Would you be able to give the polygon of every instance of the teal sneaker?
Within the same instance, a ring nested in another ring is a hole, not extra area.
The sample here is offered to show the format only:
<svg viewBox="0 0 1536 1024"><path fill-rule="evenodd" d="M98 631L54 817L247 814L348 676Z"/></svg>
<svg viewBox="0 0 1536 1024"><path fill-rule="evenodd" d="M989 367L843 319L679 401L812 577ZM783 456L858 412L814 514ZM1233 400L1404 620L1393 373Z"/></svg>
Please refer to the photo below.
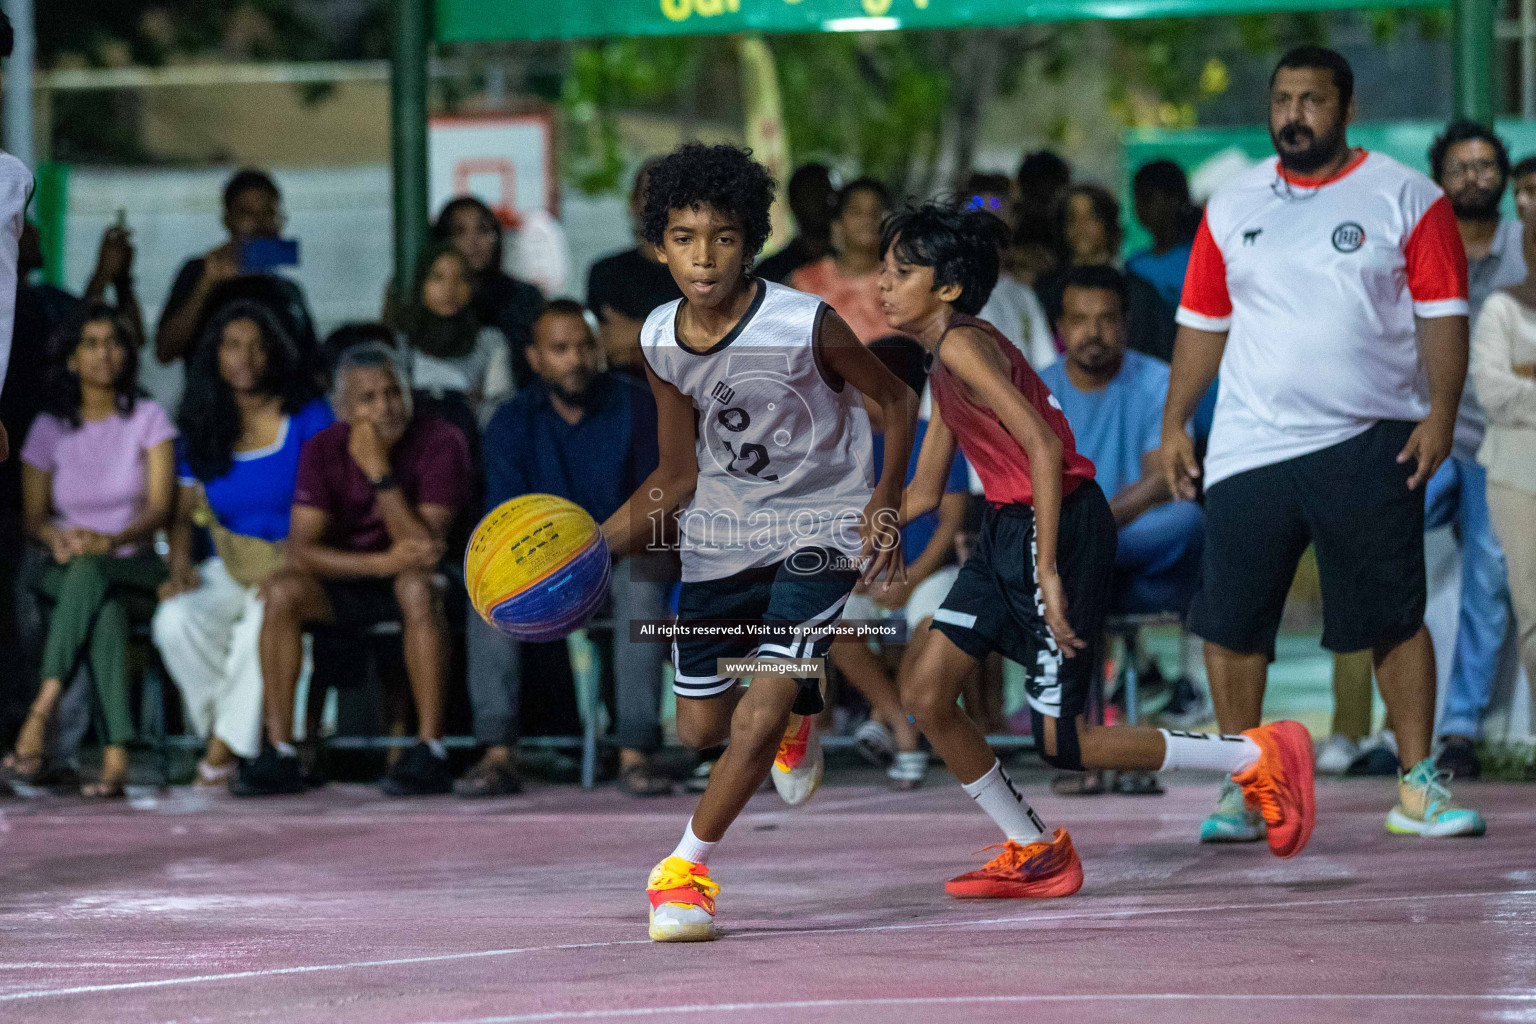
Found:
<svg viewBox="0 0 1536 1024"><path fill-rule="evenodd" d="M1399 801L1386 818L1386 829L1394 834L1430 837L1476 837L1485 835L1486 825L1481 815L1474 810L1454 806L1448 785L1453 773L1438 770L1432 758L1416 764L1406 775L1399 775Z"/></svg>
<svg viewBox="0 0 1536 1024"><path fill-rule="evenodd" d="M1265 823L1258 811L1247 806L1242 789L1230 779L1223 782L1215 811L1201 823L1200 834L1200 843L1238 843L1257 842L1266 838L1267 831Z"/></svg>

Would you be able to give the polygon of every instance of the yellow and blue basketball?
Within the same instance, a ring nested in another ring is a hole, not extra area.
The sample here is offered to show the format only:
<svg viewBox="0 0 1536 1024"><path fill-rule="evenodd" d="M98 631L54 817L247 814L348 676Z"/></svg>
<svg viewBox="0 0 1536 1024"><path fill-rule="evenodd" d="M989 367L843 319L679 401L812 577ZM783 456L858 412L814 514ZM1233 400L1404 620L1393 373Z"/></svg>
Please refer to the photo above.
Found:
<svg viewBox="0 0 1536 1024"><path fill-rule="evenodd" d="M585 623L607 596L611 567L610 555L597 523L579 505L550 494L527 494L504 503L485 516L474 530L464 558L465 580L471 604L486 622L518 640L547 641L562 638Z"/></svg>

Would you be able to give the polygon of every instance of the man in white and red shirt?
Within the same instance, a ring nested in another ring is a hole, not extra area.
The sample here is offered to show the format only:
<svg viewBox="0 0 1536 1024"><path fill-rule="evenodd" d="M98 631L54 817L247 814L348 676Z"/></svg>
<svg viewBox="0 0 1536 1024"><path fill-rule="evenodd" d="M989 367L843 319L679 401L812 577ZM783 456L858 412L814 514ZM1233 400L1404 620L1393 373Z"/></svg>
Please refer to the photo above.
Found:
<svg viewBox="0 0 1536 1024"><path fill-rule="evenodd" d="M1454 807L1430 760L1435 694L1434 652L1424 623L1423 485L1450 453L1468 357L1467 265L1452 209L1434 182L1381 154L1350 148L1344 134L1354 112L1352 72L1338 53L1309 45L1285 54L1270 81L1270 131L1278 155L1246 171L1212 198L1195 240L1177 319L1180 324L1162 430L1162 458L1175 495L1194 498L1201 469L1184 426L1219 369L1221 388L1203 474L1208 526L1201 585L1190 611L1190 629L1204 639L1212 693L1223 733L1256 727L1283 606L1300 557L1310 542L1316 549L1324 607L1323 646L1337 653L1371 649L1405 773L1387 825L1392 832L1434 836L1481 834L1485 825L1476 812ZM1261 829L1238 795L1226 791L1201 836L1210 840L1257 839Z"/></svg>

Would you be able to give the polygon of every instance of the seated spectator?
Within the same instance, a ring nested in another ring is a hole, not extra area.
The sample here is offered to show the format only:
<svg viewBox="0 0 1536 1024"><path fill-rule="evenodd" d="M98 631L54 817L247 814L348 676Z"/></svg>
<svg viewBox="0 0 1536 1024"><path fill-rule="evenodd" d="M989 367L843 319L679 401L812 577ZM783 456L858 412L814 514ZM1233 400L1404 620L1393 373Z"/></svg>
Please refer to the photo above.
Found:
<svg viewBox="0 0 1536 1024"><path fill-rule="evenodd" d="M169 673L180 690L187 723L207 744L194 785L215 786L227 784L236 758L254 759L260 751L262 684L259 653L262 613L257 587L282 564L281 542L286 538L301 447L333 421L332 412L300 365L297 347L264 306L239 302L223 309L199 345L190 366L178 424L182 437L177 514L170 531L169 577L160 587L161 602L152 622L154 640ZM193 523L210 528L215 554L197 566L193 565Z"/></svg>
<svg viewBox="0 0 1536 1024"><path fill-rule="evenodd" d="M1204 511L1192 501L1172 501L1157 455L1169 376L1168 364L1126 347L1125 277L1107 265L1072 267L1064 280L1063 311L1056 327L1066 345L1065 359L1040 373L1071 425L1079 451L1095 463L1097 481L1108 497L1119 530L1114 609L1128 613L1185 612L1197 581L1204 534Z"/></svg>
<svg viewBox="0 0 1536 1024"><path fill-rule="evenodd" d="M544 306L544 297L536 286L513 277L503 269L505 236L501 222L487 205L473 196L462 196L451 201L444 207L432 229L433 240L449 243L465 257L473 274L474 311L481 324L499 329L510 347L513 380L520 382L532 379L525 352L532 339L532 326Z"/></svg>
<svg viewBox="0 0 1536 1024"><path fill-rule="evenodd" d="M315 336L306 301L297 283L268 273L272 268L248 250L248 243L279 239L284 222L280 193L273 179L262 171L247 169L234 174L223 191L223 222L230 238L204 255L186 261L176 277L162 311L155 339L155 354L162 364L189 357L200 331L224 303L245 297L265 304L299 346L304 362L313 362Z"/></svg>
<svg viewBox="0 0 1536 1024"><path fill-rule="evenodd" d="M998 219L1001 268L996 286L978 315L998 328L1020 351L1037 372L1057 360L1054 336L1039 300L1032 287L1009 270L1008 252L1013 234L1014 205L1012 198L1010 180L1004 174L972 174L967 184L966 195L969 205L988 212Z"/></svg>
<svg viewBox="0 0 1536 1024"><path fill-rule="evenodd" d="M150 607L167 570L150 543L169 516L174 490L174 426L160 407L140 394L137 383L138 345L128 324L109 307L97 303L56 334L42 412L36 417L22 449L24 521L29 537L49 552L29 583L52 607L42 658L40 690L5 767L19 777L31 779L41 767L45 738L64 684L83 660L89 665L103 720L104 753L101 780L82 792L92 798L122 797L129 769L126 745L135 735L130 711L127 654L130 611Z"/></svg>
<svg viewBox="0 0 1536 1024"><path fill-rule="evenodd" d="M1513 601L1520 659L1528 678L1536 681L1536 271L1536 206L1526 205L1523 213L1522 250L1527 273L1523 282L1494 293L1485 301L1474 330L1471 361L1471 380L1487 419L1487 429L1478 454L1478 461L1487 471L1487 500L1492 524L1507 559L1509 587ZM1536 183L1536 160L1528 158L1517 165L1513 177L1518 184Z"/></svg>
<svg viewBox="0 0 1536 1024"><path fill-rule="evenodd" d="M601 351L577 302L555 299L536 322L529 358L537 378L495 413L485 432L487 510L522 494L542 492L572 500L600 522L610 517L657 465L655 409L649 389L628 374L602 371ZM637 797L670 793L672 783L652 766L650 758L661 746L660 715L666 645L631 642L627 625L633 619L666 619L676 562L668 553L621 561L614 569L611 593L616 742L620 748L620 789ZM472 616L469 625L469 683L477 740L486 748L480 761L455 787L462 796L483 796L514 792L519 788L515 744L518 738L521 683L519 644Z"/></svg>
<svg viewBox="0 0 1536 1024"><path fill-rule="evenodd" d="M755 273L762 279L782 283L801 267L814 263L831 254L832 219L837 192L832 182L829 167L820 163L809 163L798 167L789 179L786 196L797 230L796 236L780 250L757 264Z"/></svg>
<svg viewBox="0 0 1536 1024"><path fill-rule="evenodd" d="M416 713L418 742L392 767L383 789L392 795L443 793L452 788L442 738L442 692L447 660L448 627L442 601L444 581L438 572L448 531L463 508L470 470L465 439L457 429L438 418L414 413L411 395L389 349L365 346L349 350L340 361L332 403L341 421L315 434L300 454L284 567L267 578L259 590L265 607L260 640L267 745L253 762L243 762L232 789L239 795L294 793L305 787L293 739L294 703L302 659L302 635L315 624L363 629L390 620L402 622L406 669Z"/></svg>
<svg viewBox="0 0 1536 1024"><path fill-rule="evenodd" d="M905 581L885 585L858 585L845 606L842 619L849 621L904 617L909 637L894 681L881 656L864 639L850 638L835 640L830 650L834 664L871 705L871 717L854 732L856 747L868 760L888 764L888 778L893 788L905 790L920 786L927 770L928 754L920 748L917 730L901 706L899 694L927 637L932 618L959 572L954 563L955 538L965 518L969 468L962 454L956 453L939 508L911 521L902 530L902 549L908 558ZM869 347L894 374L917 393L925 387L926 355L919 344L906 336L890 335L873 341ZM865 401L874 427L872 465L883 465L883 425L878 405ZM929 421L918 419L905 483L911 484Z"/></svg>
<svg viewBox="0 0 1536 1024"><path fill-rule="evenodd" d="M38 227L27 221L20 236L13 342L9 366L0 393L0 427L19 446L39 411L48 367L48 346L55 332L90 304L104 301L109 289L133 337L142 337L142 319L132 282L133 249L130 232L116 224L104 231L84 294L79 298L58 287L29 279L44 264ZM23 562L32 558L22 526L21 465L15 458L0 462L0 647L14 643L13 678L27 681L12 690L30 689L39 669L43 632L37 595L24 581ZM67 790L78 790L78 772L74 767L75 754L90 725L92 687L88 671L82 669L70 680L56 710L45 769L36 784Z"/></svg>
<svg viewBox="0 0 1536 1024"><path fill-rule="evenodd" d="M1179 304L1193 240L1200 218L1200 211L1191 205L1187 179L1182 169L1170 160L1154 160L1140 167L1133 178L1134 215L1152 237L1152 245L1126 259L1126 269L1152 283L1169 309L1176 310Z"/></svg>
<svg viewBox="0 0 1536 1024"><path fill-rule="evenodd" d="M469 261L453 245L438 243L428 247L419 260L415 282L401 319L407 345L410 378L416 391L437 403L458 404L473 416L464 427L483 420L498 402L513 391L510 348L498 327L481 324L473 305L473 273ZM458 421L452 413L444 412L452 421Z"/></svg>
<svg viewBox="0 0 1536 1024"><path fill-rule="evenodd" d="M653 309L682 296L669 270L660 260L654 248L644 240L641 222L646 184L650 170L659 158L647 160L637 172L629 199L629 210L636 246L598 260L589 271L586 306L598 317L600 325L599 339L610 368L626 368L643 380L639 341L642 324Z"/></svg>
<svg viewBox="0 0 1536 1024"><path fill-rule="evenodd" d="M889 332L883 313L878 284L881 261L880 247L881 227L892 206L889 190L882 182L872 178L859 178L839 191L833 214L833 243L836 254L800 268L789 277L789 284L796 289L822 297L848 324L861 341L867 344Z"/></svg>
<svg viewBox="0 0 1536 1024"><path fill-rule="evenodd" d="M1049 318L1059 326L1067 270L1075 266L1115 266L1123 239L1119 204L1106 188L1094 184L1075 184L1066 190L1058 212L1060 233L1065 246L1066 266L1038 286L1039 296ZM1166 362L1171 359L1175 333L1174 308L1167 306L1149 281L1133 273L1125 275L1124 329L1129 348Z"/></svg>

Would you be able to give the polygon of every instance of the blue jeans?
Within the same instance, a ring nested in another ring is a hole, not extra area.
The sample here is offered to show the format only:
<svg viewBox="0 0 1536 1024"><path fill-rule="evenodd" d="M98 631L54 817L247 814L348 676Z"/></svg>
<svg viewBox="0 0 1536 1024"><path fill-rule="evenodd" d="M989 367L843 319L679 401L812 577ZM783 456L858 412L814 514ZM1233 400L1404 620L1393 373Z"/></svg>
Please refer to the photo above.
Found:
<svg viewBox="0 0 1536 1024"><path fill-rule="evenodd" d="M1486 471L1474 461L1452 457L1439 468L1426 487L1426 529L1454 524L1462 554L1460 607L1449 687L1437 735L1479 736L1511 616L1510 594L1504 555L1492 528L1487 501Z"/></svg>
<svg viewBox="0 0 1536 1024"><path fill-rule="evenodd" d="M1155 507L1119 530L1119 541L1115 564L1114 610L1121 613L1146 614L1165 612L1185 613L1197 586L1205 532L1205 517L1202 507L1191 501L1176 501Z"/></svg>

